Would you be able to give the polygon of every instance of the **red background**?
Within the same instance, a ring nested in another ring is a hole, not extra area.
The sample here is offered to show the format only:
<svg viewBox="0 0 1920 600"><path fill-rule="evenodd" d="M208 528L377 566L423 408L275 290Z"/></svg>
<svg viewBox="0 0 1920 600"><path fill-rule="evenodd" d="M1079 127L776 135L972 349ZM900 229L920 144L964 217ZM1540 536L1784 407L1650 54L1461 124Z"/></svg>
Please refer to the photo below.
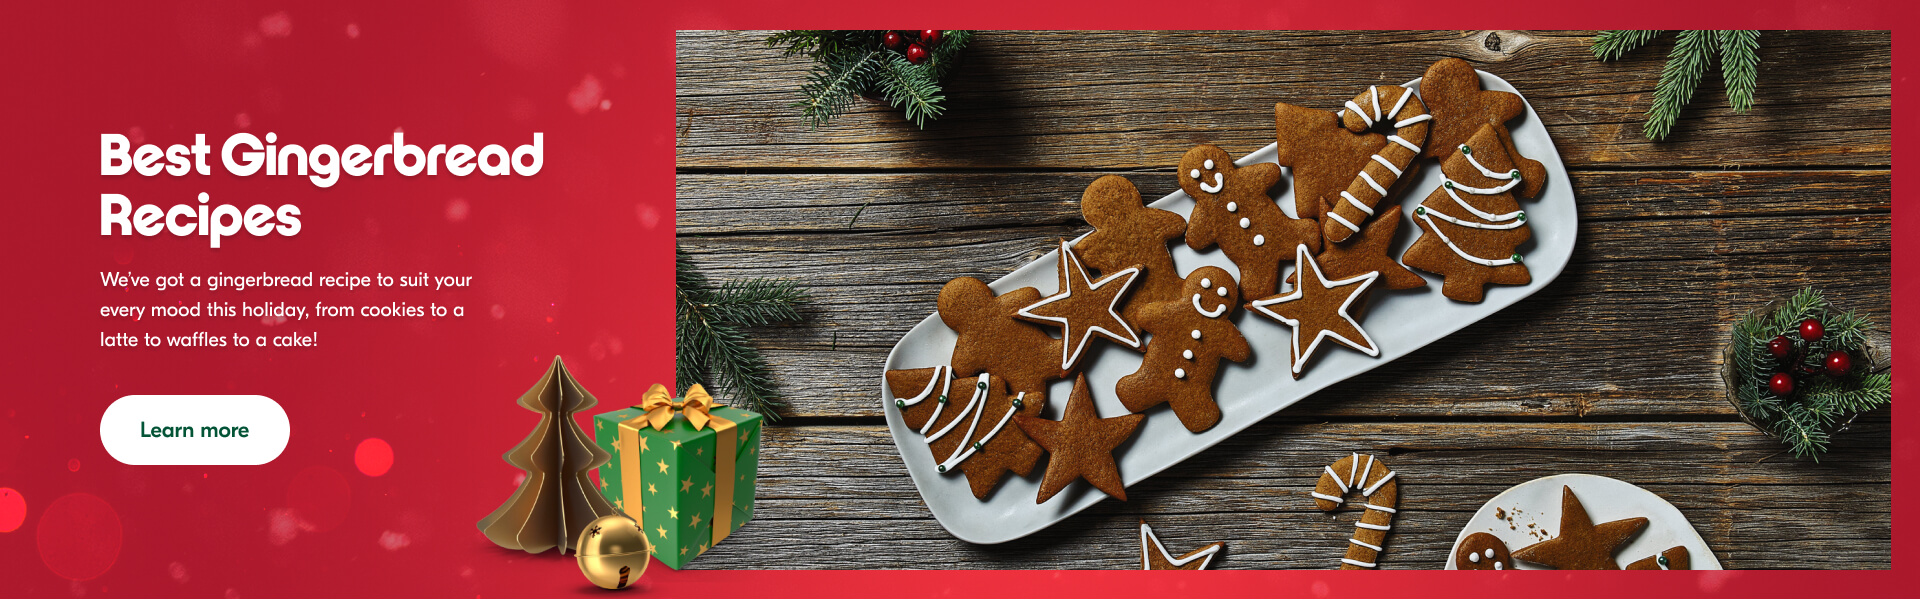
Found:
<svg viewBox="0 0 1920 600"><path fill-rule="evenodd" d="M430 6L391 2L44 5L16 7L5 21L7 219L5 289L0 294L9 391L0 402L0 482L25 498L25 523L0 538L0 596L544 596L593 594L568 557L502 550L480 536L473 524L511 494L518 471L499 459L538 419L512 403L558 354L607 409L670 377L674 28L893 27L902 19L959 28L1648 26L1742 28L1888 28L1912 11L1863 2L1605 3L1544 16L1512 3L1210 3L1201 11L1148 3L1101 3L1098 8L880 3L845 6L832 16L815 4L629 6L490 0ZM1437 573L1216 572L1193 574L1018 572L981 573L675 572L656 565L639 585L647 595L1377 596L1382 595L1906 595L1912 569L1897 559L1893 573ZM537 177L346 177L328 190L296 177L171 176L99 176L98 134L123 133L149 144L190 143L197 132L216 145L234 132L277 133L283 143L382 144L397 127L415 144L521 144L544 131L546 162ZM98 416L112 400L126 394L262 394L279 400L293 422L293 440L277 461L259 467L127 467L107 456L97 439ZM203 238L98 236L98 194L121 192L137 203L176 205L204 191L218 204L298 204L305 228L297 237L235 237L210 251ZM128 291L101 287L102 269L142 273L372 272L474 275L475 288L442 293L405 290ZM244 318L125 323L93 313L102 304L216 300L466 305L466 318L264 323ZM192 332L271 334L319 330L319 347L305 349L102 349L97 331ZM392 447L392 469L376 477L355 466L355 449L374 437ZM1895 278L1895 331L1910 330L1912 278ZM1915 444L1911 410L1896 418L1896 448ZM1895 210L1896 241L1916 230L1913 210ZM1915 126L1910 108L1895 115L1895 140ZM1914 265L1913 241L1895 248L1896 265ZM114 520L123 546L112 556L105 550ZM1897 64L1913 65L1914 52L1896 47ZM1913 70L1896 66L1896 87ZM1901 514L1914 501L1895 495Z"/></svg>

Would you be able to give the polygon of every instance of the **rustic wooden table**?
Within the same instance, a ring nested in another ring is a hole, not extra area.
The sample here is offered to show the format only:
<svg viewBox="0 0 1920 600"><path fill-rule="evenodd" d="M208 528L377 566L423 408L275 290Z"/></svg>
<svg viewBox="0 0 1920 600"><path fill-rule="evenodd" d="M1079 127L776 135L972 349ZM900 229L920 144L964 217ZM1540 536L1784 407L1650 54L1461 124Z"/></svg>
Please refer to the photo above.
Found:
<svg viewBox="0 0 1920 600"><path fill-rule="evenodd" d="M986 32L976 38L947 87L949 113L922 132L887 107L869 102L822 128L810 129L790 106L810 61L760 47L765 32L683 32L677 40L678 242L703 272L718 279L784 276L804 283L816 299L805 324L755 332L793 401L784 421L766 433L756 518L692 568L1134 568L1138 560L1136 518L1148 517L1172 550L1228 542L1218 568L1324 569L1336 566L1359 512L1320 513L1306 496L1322 466L1354 450L1382 455L1401 473L1402 501L1382 568L1438 568L1471 513L1504 488L1541 476L1578 471L1624 479L1658 493L1682 510L1727 568L1887 568L1890 564L1890 427L1886 409L1864 416L1819 464L1778 453L1782 447L1738 420L1724 395L1719 355L1731 320L1777 295L1810 284L1887 325L1891 315L1890 34L1765 32L1756 106L1745 115L1729 110L1718 75L1710 75L1667 142L1648 143L1639 132L1671 35L1616 62L1597 62L1587 50L1591 32L1397 32L1393 33L1156 33ZM1325 390L1171 470L1038 534L998 546L971 545L946 534L919 498L886 430L876 382L888 350L912 325L933 312L940 285L963 275L992 281L1088 228L1077 208L1081 190L1099 174L1125 174L1152 200L1177 189L1171 169L1193 144L1214 143L1239 156L1272 142L1275 101L1332 107L1368 84L1403 83L1442 57L1461 57L1510 81L1528 97L1559 146L1577 194L1581 222L1572 264L1539 294L1390 365Z"/></svg>

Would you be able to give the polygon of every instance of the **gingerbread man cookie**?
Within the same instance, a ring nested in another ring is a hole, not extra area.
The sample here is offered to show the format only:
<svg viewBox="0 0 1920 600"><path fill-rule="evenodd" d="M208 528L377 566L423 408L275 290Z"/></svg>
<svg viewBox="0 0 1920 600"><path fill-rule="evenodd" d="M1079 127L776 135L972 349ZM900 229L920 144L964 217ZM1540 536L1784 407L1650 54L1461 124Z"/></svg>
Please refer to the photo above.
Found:
<svg viewBox="0 0 1920 600"><path fill-rule="evenodd" d="M1502 540L1492 534L1484 532L1477 532L1470 535L1460 543L1455 552L1454 566L1460 570L1504 570L1513 564L1509 550Z"/></svg>
<svg viewBox="0 0 1920 600"><path fill-rule="evenodd" d="M1421 94L1433 119L1429 140L1422 155L1443 160L1455 152L1458 146L1476 135L1483 124L1497 127L1499 140L1524 177L1516 193L1523 198L1536 198L1547 178L1543 163L1522 157L1513 144L1505 124L1525 112L1526 101L1514 93L1482 89L1477 71L1466 61L1456 58L1445 58L1429 67L1421 82Z"/></svg>
<svg viewBox="0 0 1920 600"><path fill-rule="evenodd" d="M1044 450L1010 422L1018 415L1033 417L1040 414L1045 404L1044 396L1038 393L1008 393L1006 384L987 372L976 377L956 378L951 367L936 367L929 369L895 370L886 372L886 379L904 423L924 436L940 473L964 473L975 498L985 499L1009 471L1023 477L1030 474Z"/></svg>
<svg viewBox="0 0 1920 600"><path fill-rule="evenodd" d="M1146 344L1145 355L1139 370L1120 379L1116 387L1116 395L1129 410L1138 413L1162 403L1169 403L1183 425L1194 433L1213 427L1220 419L1221 414L1212 394L1220 359L1241 363L1251 358L1251 346L1230 319L1239 298L1236 285L1226 270L1206 265L1186 276L1180 300L1152 303L1144 308L1137 326L1151 336Z"/></svg>
<svg viewBox="0 0 1920 600"><path fill-rule="evenodd" d="M943 322L959 334L950 363L958 376L972 376L990 372L997 378L1003 378L1015 392L1045 393L1047 382L1060 376L1058 366L1062 351L1062 341L1052 338L1043 329L1014 318L1019 310L1040 300L1040 292L1028 286L996 296L988 285L972 277L963 277L951 281L943 287L937 301L937 310Z"/></svg>
<svg viewBox="0 0 1920 600"><path fill-rule="evenodd" d="M1178 172L1180 187L1195 200L1186 235L1186 245L1197 251L1217 245L1240 270L1239 294L1244 297L1259 297L1272 294L1278 287L1281 263L1289 259L1295 246L1304 245L1316 250L1322 245L1317 225L1311 220L1289 218L1266 193L1281 179L1281 170L1273 163L1260 163L1238 168L1225 151L1213 145L1201 145L1189 151L1182 159Z"/></svg>
<svg viewBox="0 0 1920 600"><path fill-rule="evenodd" d="M1414 219L1423 232L1400 258L1404 265L1444 276L1443 296L1463 302L1481 302L1487 284L1526 285L1532 281L1522 255L1515 251L1532 237L1527 217L1510 191L1525 180L1498 139L1498 129L1484 124L1476 135L1441 163L1445 179L1415 210Z"/></svg>
<svg viewBox="0 0 1920 600"><path fill-rule="evenodd" d="M1122 317L1131 322L1137 320L1140 309L1148 303L1178 299L1183 281L1174 265L1167 243L1185 234L1188 222L1177 213L1145 206L1138 190L1128 179L1114 174L1096 179L1083 193L1081 208L1083 217L1096 229L1074 244L1073 248L1083 261L1103 275L1114 273L1138 265L1142 272L1122 306Z"/></svg>
<svg viewBox="0 0 1920 600"><path fill-rule="evenodd" d="M1372 161L1370 157L1382 151L1389 142L1384 135L1370 132L1357 134L1343 127L1339 116L1332 112L1277 102L1275 109L1277 152L1277 164L1291 169L1296 214L1303 219L1320 219L1323 213L1323 200L1329 207L1336 201L1345 202L1338 193L1349 188L1353 181Z"/></svg>
<svg viewBox="0 0 1920 600"><path fill-rule="evenodd" d="M1361 232L1362 224L1376 213L1376 206L1389 195L1389 191L1420 154L1427 137L1431 115L1427 113L1421 101L1411 89L1388 85L1384 100L1381 86L1370 86L1368 91L1347 102L1346 107L1338 113L1346 130L1356 134L1370 132L1384 136L1388 143L1372 154L1350 184L1334 198L1323 198L1331 206L1323 210L1322 234L1330 246Z"/></svg>

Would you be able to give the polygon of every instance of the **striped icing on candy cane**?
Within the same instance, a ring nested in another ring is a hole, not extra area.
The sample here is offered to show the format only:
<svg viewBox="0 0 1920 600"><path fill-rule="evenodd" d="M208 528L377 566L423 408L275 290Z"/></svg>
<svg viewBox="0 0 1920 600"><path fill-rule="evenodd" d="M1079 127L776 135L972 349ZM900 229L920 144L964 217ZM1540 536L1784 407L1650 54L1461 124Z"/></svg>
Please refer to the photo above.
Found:
<svg viewBox="0 0 1920 600"><path fill-rule="evenodd" d="M1343 569L1375 568L1396 511L1397 491L1396 473L1369 454L1354 453L1324 467L1324 471L1311 494L1320 510L1329 511L1338 509L1345 501L1345 494L1357 490L1364 496L1365 511L1358 522L1345 556L1341 560Z"/></svg>
<svg viewBox="0 0 1920 600"><path fill-rule="evenodd" d="M1345 103L1345 108L1338 113L1347 129L1355 133L1362 133L1380 123L1390 123L1395 131L1386 138L1389 143L1370 157L1371 161L1363 166L1349 186L1326 214L1331 217L1322 223L1322 234L1328 242L1341 242L1359 232L1363 223L1374 215L1374 209L1388 194L1392 186L1419 155L1428 133L1431 118L1417 94L1405 87L1389 86L1389 90L1399 89L1389 109L1383 112L1380 86L1370 86L1368 90ZM1370 100L1371 113L1360 103ZM1350 111L1358 121L1344 118Z"/></svg>
<svg viewBox="0 0 1920 600"><path fill-rule="evenodd" d="M1452 216L1423 205L1415 208L1415 217L1424 220L1428 227L1447 247L1464 260L1489 267L1517 264L1523 261L1519 254L1495 259L1475 256L1461 247L1437 225L1435 219L1466 228L1489 230L1511 230L1526 224L1525 211L1495 214L1481 210L1468 200L1461 197L1458 192L1481 196L1505 193L1521 183L1521 173L1516 169L1504 174L1488 169L1474 158L1472 148L1463 143L1456 148L1484 177L1507 182L1491 188L1479 188L1466 185L1446 177L1441 186L1455 204L1487 223Z"/></svg>

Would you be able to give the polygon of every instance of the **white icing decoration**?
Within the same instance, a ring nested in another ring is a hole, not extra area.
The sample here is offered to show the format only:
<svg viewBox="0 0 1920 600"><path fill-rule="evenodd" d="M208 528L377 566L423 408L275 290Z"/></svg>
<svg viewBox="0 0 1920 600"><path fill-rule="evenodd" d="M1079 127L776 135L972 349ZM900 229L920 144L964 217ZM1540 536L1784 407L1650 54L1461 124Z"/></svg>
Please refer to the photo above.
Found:
<svg viewBox="0 0 1920 600"><path fill-rule="evenodd" d="M1356 225L1334 212L1329 212L1325 215L1356 233L1360 232L1360 227Z"/></svg>
<svg viewBox="0 0 1920 600"><path fill-rule="evenodd" d="M1215 164L1213 160L1209 159L1206 159L1203 164L1203 167L1208 170L1212 170Z"/></svg>
<svg viewBox="0 0 1920 600"><path fill-rule="evenodd" d="M1389 135L1387 139L1391 142L1396 143L1404 147L1413 152L1417 153L1420 151L1420 147L1407 140L1396 135Z"/></svg>
<svg viewBox="0 0 1920 600"><path fill-rule="evenodd" d="M1201 171L1198 169L1192 169L1189 173L1190 178L1198 180L1200 179Z"/></svg>
<svg viewBox="0 0 1920 600"><path fill-rule="evenodd" d="M1495 561L1493 564L1495 570L1503 570L1503 566L1501 562Z"/></svg>
<svg viewBox="0 0 1920 600"><path fill-rule="evenodd" d="M1391 529L1391 525L1378 525L1362 522L1356 522L1356 526L1362 528L1380 531L1386 531Z"/></svg>
<svg viewBox="0 0 1920 600"><path fill-rule="evenodd" d="M1237 202L1229 202L1226 206L1226 210L1229 212L1237 212Z"/></svg>
<svg viewBox="0 0 1920 600"><path fill-rule="evenodd" d="M1016 404L1009 407L1007 413L980 439L971 443L963 443L948 460L939 465L939 471L943 473L951 471L953 467L963 462L972 456L977 450L976 444L982 447L995 437L1018 411L1018 402L1024 399L1024 391L1016 397ZM973 423L969 427L966 439L971 439L975 427L984 411L984 407L980 412L975 414Z"/></svg>
<svg viewBox="0 0 1920 600"><path fill-rule="evenodd" d="M1097 290L1119 279L1120 291L1112 297L1108 310L1114 322L1119 324L1123 331L1116 332L1101 326L1089 327L1081 336L1078 342L1070 347L1063 342L1061 369L1065 370L1074 365L1097 333L1103 334L1109 339L1135 349L1141 348L1140 336L1120 315L1118 305L1141 270L1136 267L1117 271L1097 281L1093 281L1069 243L1063 240L1060 244L1059 260L1063 278L1070 282L1076 275L1079 281L1086 282L1088 291ZM1073 326L1067 318L1034 314L1031 310L1071 297L1072 285L1067 285L1057 293L1019 310L1017 314L1030 318L1058 323L1070 336Z"/></svg>
<svg viewBox="0 0 1920 600"><path fill-rule="evenodd" d="M1354 538L1350 538L1350 543L1371 549L1377 553L1383 551L1383 547L1364 542Z"/></svg>
<svg viewBox="0 0 1920 600"><path fill-rule="evenodd" d="M1199 183L1199 187L1205 192L1210 194L1219 193L1224 187L1224 173L1214 173L1215 181L1211 188L1203 179Z"/></svg>
<svg viewBox="0 0 1920 600"><path fill-rule="evenodd" d="M1253 240L1253 244L1256 246L1263 246L1265 241L1264 235L1256 234Z"/></svg>
<svg viewBox="0 0 1920 600"><path fill-rule="evenodd" d="M1383 116L1397 119L1401 111L1406 104L1408 99L1413 96L1411 90L1402 86L1402 92L1394 104L1392 109ZM1404 125L1396 125L1397 128Z"/></svg>
<svg viewBox="0 0 1920 600"><path fill-rule="evenodd" d="M1345 106L1350 109L1364 121L1368 127L1372 126L1373 120L1361 107L1352 101L1350 100L1345 102Z"/></svg>
<svg viewBox="0 0 1920 600"><path fill-rule="evenodd" d="M1200 340L1202 336L1201 332L1196 329L1191 332L1192 339L1196 340Z"/></svg>
<svg viewBox="0 0 1920 600"><path fill-rule="evenodd" d="M1463 153L1467 158L1471 165L1478 169L1482 175L1490 179L1503 180L1508 180L1513 179L1516 171L1512 171L1505 173L1495 172L1485 167L1474 158L1470 150ZM1460 144L1457 148L1464 149L1469 148L1466 144Z"/></svg>
<svg viewBox="0 0 1920 600"><path fill-rule="evenodd" d="M1524 211L1517 210L1512 212L1498 215L1481 210L1458 196L1451 188L1444 188L1455 203L1477 216L1485 220L1494 222L1510 220L1523 215Z"/></svg>
<svg viewBox="0 0 1920 600"><path fill-rule="evenodd" d="M958 415L943 428L937 432L927 437L925 441L930 444L942 437L973 412L974 408L986 398L990 385L990 374L982 373L978 379L972 396L967 404ZM971 427L967 436L971 438ZM934 419L930 419L928 424L932 423ZM978 419L976 415L976 423Z"/></svg>
<svg viewBox="0 0 1920 600"><path fill-rule="evenodd" d="M900 399L898 406L902 408L914 406L927 399L933 397L932 393L934 389L943 379L942 374L945 374L944 380L949 387L952 380L952 372L951 367L942 365L934 367L935 372L930 379L925 389L914 397L906 399Z"/></svg>
<svg viewBox="0 0 1920 600"><path fill-rule="evenodd" d="M1454 224L1470 228L1492 230L1507 230L1516 228L1526 224L1523 220L1512 220L1505 223L1486 224L1473 221L1459 219L1430 209L1423 211L1425 215L1429 215Z"/></svg>
<svg viewBox="0 0 1920 600"><path fill-rule="evenodd" d="M1210 311L1202 307L1201 302L1202 295L1197 293L1192 296L1192 305L1196 312L1205 317L1210 318L1217 318L1227 310L1228 306L1224 302ZM1199 339L1198 330L1195 330L1195 339Z"/></svg>
<svg viewBox="0 0 1920 600"><path fill-rule="evenodd" d="M1476 551L1469 554L1469 562L1476 563L1480 561L1480 554Z"/></svg>
<svg viewBox="0 0 1920 600"><path fill-rule="evenodd" d="M1342 197L1355 207L1370 217L1375 214L1373 209L1359 202L1356 198L1346 191L1341 192Z"/></svg>
<svg viewBox="0 0 1920 600"><path fill-rule="evenodd" d="M1363 490L1363 495L1370 496L1380 487L1393 478L1396 474L1396 472L1389 470L1385 477Z"/></svg>
<svg viewBox="0 0 1920 600"><path fill-rule="evenodd" d="M1183 358L1189 360L1193 360L1194 354L1191 349L1186 349L1188 350L1183 350Z"/></svg>
<svg viewBox="0 0 1920 600"><path fill-rule="evenodd" d="M1381 511L1392 514L1397 514L1397 510L1393 508L1369 503L1363 503L1364 507L1368 509Z"/></svg>
<svg viewBox="0 0 1920 600"><path fill-rule="evenodd" d="M941 402L936 405L936 407L926 423L925 422L918 432L921 436L926 436L928 431L938 419L947 402ZM941 392L940 396L945 397L950 393L953 379L951 367L948 367L946 372L945 383ZM988 377L983 372L982 378Z"/></svg>
<svg viewBox="0 0 1920 600"><path fill-rule="evenodd" d="M1398 168L1385 158L1378 154L1374 154L1370 158L1389 170L1397 177L1401 176L1404 172Z"/></svg>
<svg viewBox="0 0 1920 600"><path fill-rule="evenodd" d="M1386 194L1386 189L1372 178L1366 171L1362 170L1359 175L1379 196L1384 197Z"/></svg>
<svg viewBox="0 0 1920 600"><path fill-rule="evenodd" d="M1445 180L1454 187L1477 195L1490 195L1505 192L1520 184L1520 180L1515 179L1495 188L1478 188L1464 185L1449 178Z"/></svg>
<svg viewBox="0 0 1920 600"><path fill-rule="evenodd" d="M1369 478L1374 461L1374 457L1370 454L1366 456L1366 464L1365 468L1357 478L1353 480L1355 486L1363 485ZM1363 495L1371 496L1372 488L1369 488Z"/></svg>
<svg viewBox="0 0 1920 600"><path fill-rule="evenodd" d="M1212 545L1185 558L1176 558L1167 552L1148 524L1143 521L1141 525L1141 538L1143 570L1151 570L1151 564L1148 558L1148 552L1158 551L1165 561L1172 566L1180 567L1197 560L1202 561L1199 568L1204 570L1222 546Z"/></svg>
<svg viewBox="0 0 1920 600"><path fill-rule="evenodd" d="M1377 86L1370 86L1369 90L1376 120L1380 119L1382 115L1379 100L1380 100Z"/></svg>
<svg viewBox="0 0 1920 600"><path fill-rule="evenodd" d="M1347 558L1342 558L1342 563L1350 564L1366 568L1372 568L1376 567L1376 563L1365 562Z"/></svg>
<svg viewBox="0 0 1920 600"><path fill-rule="evenodd" d="M1228 287L1222 286L1216 289L1216 294L1221 297L1226 297L1228 293Z"/></svg>
<svg viewBox="0 0 1920 600"><path fill-rule="evenodd" d="M1447 246L1463 259L1486 266L1493 267L1514 264L1518 262L1511 258L1501 259L1486 259L1471 255L1457 245L1434 223L1430 216L1438 212L1430 210L1426 210L1418 216L1427 221L1430 231L1434 232Z"/></svg>
<svg viewBox="0 0 1920 600"><path fill-rule="evenodd" d="M1243 217L1238 222L1239 226L1244 229L1249 228L1251 224L1250 219Z"/></svg>
<svg viewBox="0 0 1920 600"><path fill-rule="evenodd" d="M1211 287L1212 285L1210 278L1203 278L1201 283L1202 287Z"/></svg>
<svg viewBox="0 0 1920 600"><path fill-rule="evenodd" d="M1311 492L1311 495L1316 498L1338 503L1342 502L1345 498L1320 493L1316 491L1317 492Z"/></svg>
<svg viewBox="0 0 1920 600"><path fill-rule="evenodd" d="M1394 123L1396 128L1402 128L1428 120L1432 118L1432 114L1424 114Z"/></svg>
<svg viewBox="0 0 1920 600"><path fill-rule="evenodd" d="M1348 485L1329 465L1324 467L1328 475L1332 476L1343 494L1350 490ZM1341 501L1343 499L1337 498L1333 498L1329 500L1337 502Z"/></svg>
<svg viewBox="0 0 1920 600"><path fill-rule="evenodd" d="M1184 379L1186 376L1186 371L1181 368L1176 368L1173 375L1177 378Z"/></svg>

